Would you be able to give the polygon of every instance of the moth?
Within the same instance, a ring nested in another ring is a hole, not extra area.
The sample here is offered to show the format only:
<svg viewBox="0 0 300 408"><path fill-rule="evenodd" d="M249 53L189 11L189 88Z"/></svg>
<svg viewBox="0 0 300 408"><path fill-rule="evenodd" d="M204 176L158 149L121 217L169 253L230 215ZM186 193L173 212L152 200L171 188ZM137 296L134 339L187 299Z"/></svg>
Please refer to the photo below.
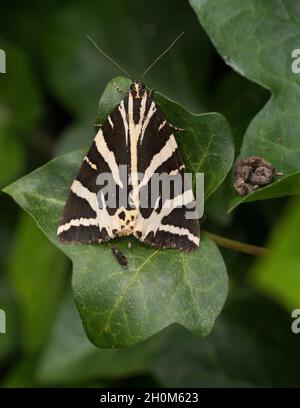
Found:
<svg viewBox="0 0 300 408"><path fill-rule="evenodd" d="M199 245L200 232L198 219L186 217L188 212L195 209L195 201L191 184L183 182L180 192L173 186L168 197L164 198L165 187L161 185L154 192L153 183L154 177L165 174L183 181L186 169L177 146L174 134L175 128L171 125L158 105L153 99L153 95L140 80L134 80L124 98L101 125L72 185L57 232L59 239L64 242L101 243L120 236L133 236L145 244L157 248L174 248L181 251L188 252L195 250ZM112 191L107 194L102 193L103 185L99 185L99 178L104 174L111 175L114 185ZM125 204L107 205L108 199L125 196L129 199ZM151 198L152 205L141 205L141 195ZM101 53L111 60L129 76L126 71L115 62L95 44ZM128 170L125 178L121 176L120 170L122 166ZM156 61L172 46L182 33ZM154 62L144 73L150 69Z"/></svg>

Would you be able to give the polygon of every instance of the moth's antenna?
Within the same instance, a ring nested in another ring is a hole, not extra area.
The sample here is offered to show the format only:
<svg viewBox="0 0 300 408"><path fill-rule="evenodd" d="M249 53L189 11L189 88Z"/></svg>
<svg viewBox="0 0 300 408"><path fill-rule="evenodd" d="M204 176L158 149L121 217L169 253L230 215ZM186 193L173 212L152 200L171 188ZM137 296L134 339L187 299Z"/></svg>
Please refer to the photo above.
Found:
<svg viewBox="0 0 300 408"><path fill-rule="evenodd" d="M127 72L120 64L113 60L113 58L111 57L103 51L93 39L87 34L85 34L88 39L103 56L104 56L117 67L129 78L130 78L130 76Z"/></svg>
<svg viewBox="0 0 300 408"><path fill-rule="evenodd" d="M169 46L166 50L157 57L154 61L144 72L141 77L141 80L151 68L167 53L177 41L185 32L184 30L183 32L181 32Z"/></svg>

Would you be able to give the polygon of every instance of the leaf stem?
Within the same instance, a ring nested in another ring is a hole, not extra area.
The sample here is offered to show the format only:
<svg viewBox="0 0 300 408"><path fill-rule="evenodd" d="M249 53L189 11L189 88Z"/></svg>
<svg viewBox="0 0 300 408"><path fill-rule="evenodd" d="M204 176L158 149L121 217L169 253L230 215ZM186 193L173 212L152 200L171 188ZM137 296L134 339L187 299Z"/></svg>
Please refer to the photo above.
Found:
<svg viewBox="0 0 300 408"><path fill-rule="evenodd" d="M205 234L209 237L219 246L229 249L241 252L255 256L259 256L266 255L270 253L270 250L266 248L252 245L233 240L227 238L216 234L205 231Z"/></svg>

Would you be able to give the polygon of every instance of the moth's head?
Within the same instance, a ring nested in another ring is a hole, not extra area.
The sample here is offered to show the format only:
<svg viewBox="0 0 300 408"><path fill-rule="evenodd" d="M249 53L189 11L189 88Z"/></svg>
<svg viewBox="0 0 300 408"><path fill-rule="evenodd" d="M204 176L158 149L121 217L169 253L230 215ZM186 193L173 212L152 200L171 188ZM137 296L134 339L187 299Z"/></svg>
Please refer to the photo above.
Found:
<svg viewBox="0 0 300 408"><path fill-rule="evenodd" d="M141 98L145 95L146 91L145 86L141 81L137 80L136 80L131 84L130 88L130 92L134 99L135 98Z"/></svg>

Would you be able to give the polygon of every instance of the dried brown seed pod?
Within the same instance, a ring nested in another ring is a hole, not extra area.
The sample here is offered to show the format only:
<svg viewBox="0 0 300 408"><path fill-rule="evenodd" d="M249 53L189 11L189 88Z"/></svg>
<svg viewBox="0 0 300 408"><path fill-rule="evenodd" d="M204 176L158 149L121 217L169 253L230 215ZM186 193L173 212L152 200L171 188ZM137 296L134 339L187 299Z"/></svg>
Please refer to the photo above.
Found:
<svg viewBox="0 0 300 408"><path fill-rule="evenodd" d="M271 183L274 176L280 176L284 174L277 172L273 165L271 163L260 157L250 156L239 161L236 166L234 174L234 187L237 192L240 196L245 196L260 186L264 186Z"/></svg>

